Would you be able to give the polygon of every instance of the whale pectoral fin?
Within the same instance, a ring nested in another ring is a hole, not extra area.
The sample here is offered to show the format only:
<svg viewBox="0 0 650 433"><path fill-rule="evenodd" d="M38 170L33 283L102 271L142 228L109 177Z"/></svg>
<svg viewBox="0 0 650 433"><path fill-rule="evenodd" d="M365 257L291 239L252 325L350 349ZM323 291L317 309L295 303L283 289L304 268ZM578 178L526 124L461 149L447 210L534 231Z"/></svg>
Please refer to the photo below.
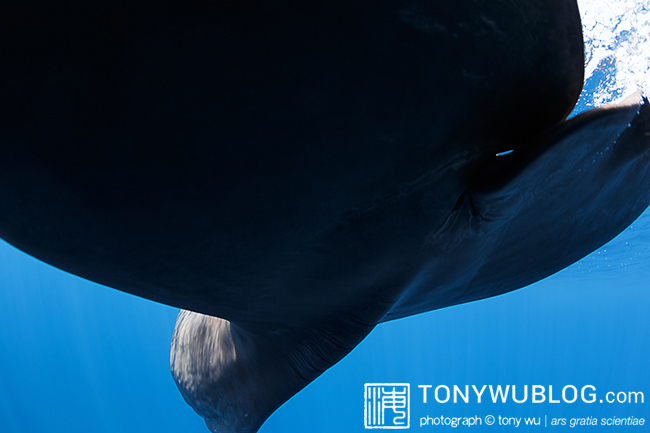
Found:
<svg viewBox="0 0 650 433"><path fill-rule="evenodd" d="M622 103L585 112L561 125L527 154L520 154L515 150L509 163L500 167L500 176L491 175L483 178L490 180L472 186L467 194L472 196L472 210L479 215L498 215L494 218L474 217L484 223L476 237L484 249L473 279L457 302L467 302L500 294L532 283L563 269L611 240L638 218L650 203L650 104L638 94ZM468 227L467 219L458 218Z"/></svg>
<svg viewBox="0 0 650 433"><path fill-rule="evenodd" d="M350 352L374 327L376 323L366 323L352 315L339 315L335 318L319 319L319 326L301 326L277 328L271 325L251 330L222 319L182 310L178 316L172 341L170 360L172 374L177 385L186 402L204 419L211 432L228 433L256 432L270 415L286 401Z"/></svg>

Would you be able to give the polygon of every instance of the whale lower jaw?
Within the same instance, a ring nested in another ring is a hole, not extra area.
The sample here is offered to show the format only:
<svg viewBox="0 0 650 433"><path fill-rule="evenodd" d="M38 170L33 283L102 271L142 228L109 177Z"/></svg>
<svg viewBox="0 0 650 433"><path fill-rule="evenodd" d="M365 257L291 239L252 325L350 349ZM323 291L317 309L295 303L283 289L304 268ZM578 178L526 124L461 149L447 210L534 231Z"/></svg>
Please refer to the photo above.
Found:
<svg viewBox="0 0 650 433"><path fill-rule="evenodd" d="M247 360L255 354L255 349L227 320L182 310L178 316L171 344L170 364L173 377L184 399L196 412L204 418L207 426L213 433L245 433L258 431L265 418L259 419L272 409L262 410L258 389L262 386L260 379L260 369L251 369Z"/></svg>
<svg viewBox="0 0 650 433"><path fill-rule="evenodd" d="M214 433L255 433L277 408L350 352L374 327L384 315L388 304L383 303L375 310L367 310L372 314L331 316L315 319L311 325L280 328L270 324L245 329L224 319L183 310L178 315L171 345L170 362L172 375L184 399L205 421L208 428Z"/></svg>

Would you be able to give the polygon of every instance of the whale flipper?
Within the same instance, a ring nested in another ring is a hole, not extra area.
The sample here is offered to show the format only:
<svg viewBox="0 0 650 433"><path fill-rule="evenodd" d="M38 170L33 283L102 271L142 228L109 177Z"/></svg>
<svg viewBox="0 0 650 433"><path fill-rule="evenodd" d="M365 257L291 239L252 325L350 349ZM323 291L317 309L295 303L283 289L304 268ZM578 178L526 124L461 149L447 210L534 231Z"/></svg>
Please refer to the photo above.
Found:
<svg viewBox="0 0 650 433"><path fill-rule="evenodd" d="M561 124L534 143L515 148L507 155L497 156L476 173L446 221L429 235L427 242L432 252L431 260L387 315L387 319L393 319L501 294L536 282L572 264L612 239L632 223L650 205L650 103L638 93L617 104L587 111ZM439 290L430 291L432 284Z"/></svg>

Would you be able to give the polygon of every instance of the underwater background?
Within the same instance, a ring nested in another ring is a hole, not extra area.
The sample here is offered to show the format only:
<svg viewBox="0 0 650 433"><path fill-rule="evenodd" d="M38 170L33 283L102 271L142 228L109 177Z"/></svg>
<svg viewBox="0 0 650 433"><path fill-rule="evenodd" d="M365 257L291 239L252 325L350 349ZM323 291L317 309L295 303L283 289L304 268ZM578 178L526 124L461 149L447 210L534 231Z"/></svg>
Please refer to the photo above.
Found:
<svg viewBox="0 0 650 433"><path fill-rule="evenodd" d="M615 239L567 269L524 289L494 298L432 312L380 325L349 355L271 415L260 432L364 432L364 383L411 383L411 429L419 429L420 416L469 417L473 416L534 417L548 422L548 431L565 430L571 427L550 427L551 418L622 417L644 418L650 424L650 240L650 211L646 211L636 222ZM169 373L169 346L178 310L98 285L50 267L0 241L0 433L64 432L71 433L208 432L201 418L184 402ZM585 38L586 87L575 112L618 100L640 88L650 95L650 6L647 1L610 1L580 0ZM564 385L595 387L600 398L607 392L644 392L644 403L547 403L520 403L436 403L429 392L429 401L424 405L418 384L450 386L515 385L520 391L524 385L552 385L557 399ZM588 431L644 431L647 427L598 426ZM514 428L482 426L478 431ZM449 427L427 427L422 429L453 430Z"/></svg>

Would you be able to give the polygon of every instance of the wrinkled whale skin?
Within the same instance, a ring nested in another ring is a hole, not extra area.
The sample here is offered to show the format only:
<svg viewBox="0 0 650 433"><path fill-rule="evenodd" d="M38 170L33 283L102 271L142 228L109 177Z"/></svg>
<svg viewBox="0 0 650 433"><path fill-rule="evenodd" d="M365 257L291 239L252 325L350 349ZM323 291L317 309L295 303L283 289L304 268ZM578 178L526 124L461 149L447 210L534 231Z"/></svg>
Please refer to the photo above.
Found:
<svg viewBox="0 0 650 433"><path fill-rule="evenodd" d="M0 237L42 261L97 283L182 309L173 335L170 365L180 392L213 432L255 432L280 405L351 351L378 323L513 291L559 271L610 240L640 215L650 202L649 160L650 109L639 94L616 106L596 109L567 120L583 84L583 44L576 0L350 1L173 1L51 2L37 0L3 5L0 27Z"/></svg>

